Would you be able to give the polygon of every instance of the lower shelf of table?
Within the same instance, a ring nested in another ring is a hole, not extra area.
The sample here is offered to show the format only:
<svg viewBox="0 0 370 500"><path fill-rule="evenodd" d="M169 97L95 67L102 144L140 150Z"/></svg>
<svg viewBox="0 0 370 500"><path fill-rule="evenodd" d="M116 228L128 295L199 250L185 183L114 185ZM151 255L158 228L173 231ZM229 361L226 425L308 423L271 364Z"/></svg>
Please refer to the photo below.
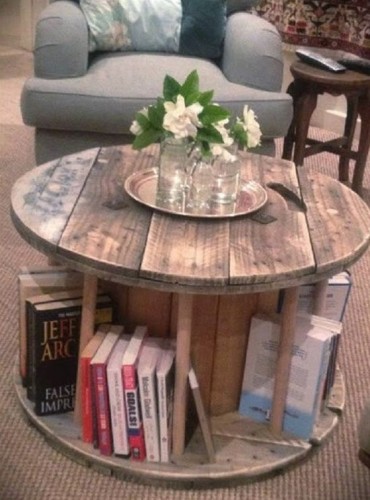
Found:
<svg viewBox="0 0 370 500"><path fill-rule="evenodd" d="M232 482L237 483L256 480L268 475L277 473L303 459L327 438L338 424L340 414L344 407L344 385L342 375L338 369L336 380L328 406L318 420L313 437L309 442L292 438L285 434L277 438L269 431L269 427L241 417L235 412L211 419L212 435L216 452L216 463L207 463L206 451L200 430L197 429L186 448L184 455L174 463L164 463L136 462L129 459L114 456L108 457L103 456L91 445L82 442L80 438L80 428L75 424L72 413L40 417L35 415L32 404L28 399L17 374L15 376L15 385L18 398L28 418L44 436L50 445L73 460L107 475L111 475L122 479L135 478L141 483L160 484L174 484L187 488L218 485Z"/></svg>

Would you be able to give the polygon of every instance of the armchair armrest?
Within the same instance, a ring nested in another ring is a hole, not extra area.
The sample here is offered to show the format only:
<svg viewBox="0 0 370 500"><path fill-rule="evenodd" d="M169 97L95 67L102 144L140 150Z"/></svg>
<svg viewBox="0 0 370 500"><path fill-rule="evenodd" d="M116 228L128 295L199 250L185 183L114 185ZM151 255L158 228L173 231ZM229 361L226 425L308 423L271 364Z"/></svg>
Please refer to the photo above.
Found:
<svg viewBox="0 0 370 500"><path fill-rule="evenodd" d="M223 56L221 63L222 70L228 80L240 84L267 91L281 91L283 71L282 45L280 35L271 23L255 15L247 13L237 13L230 16L227 21Z"/></svg>
<svg viewBox="0 0 370 500"><path fill-rule="evenodd" d="M34 57L35 76L49 79L68 78L81 76L86 73L88 64L88 29L86 20L78 4L67 1L57 1L49 5L44 9L39 18L36 27L36 31Z"/></svg>

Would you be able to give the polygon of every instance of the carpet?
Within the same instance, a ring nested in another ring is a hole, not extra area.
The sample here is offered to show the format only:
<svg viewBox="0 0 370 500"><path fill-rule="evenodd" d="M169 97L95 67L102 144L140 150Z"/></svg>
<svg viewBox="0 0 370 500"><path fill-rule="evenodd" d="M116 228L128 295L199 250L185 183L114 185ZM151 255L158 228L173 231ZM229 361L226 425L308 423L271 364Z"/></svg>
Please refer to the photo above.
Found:
<svg viewBox="0 0 370 500"><path fill-rule="evenodd" d="M0 237L1 286L0 303L0 430L0 499L5 500L70 500L85 499L196 500L364 500L370 498L370 471L358 461L357 425L365 402L370 396L370 294L369 290L370 252L351 268L354 284L346 314L339 356L339 362L345 379L347 394L346 406L340 423L328 440L303 462L273 477L249 484L218 488L186 490L144 485L132 480L121 480L106 476L72 461L49 446L40 433L28 423L19 405L13 385L13 368L18 346L17 272L20 266L47 262L45 257L32 248L19 237L12 224L9 213L10 189L15 180L33 166L33 130L26 127L12 114L8 119L2 110L9 109L9 98L18 107L21 79L16 71L12 82L6 81L0 55L0 165L0 212L1 216ZM337 177L337 157L324 153L307 159L304 167ZM364 183L364 200L370 204L370 165L368 162ZM331 133L313 128L310 132L315 138L329 138ZM24 67L31 72L29 57ZM277 141L278 154L281 154L281 141ZM7 95L2 94L6 82Z"/></svg>

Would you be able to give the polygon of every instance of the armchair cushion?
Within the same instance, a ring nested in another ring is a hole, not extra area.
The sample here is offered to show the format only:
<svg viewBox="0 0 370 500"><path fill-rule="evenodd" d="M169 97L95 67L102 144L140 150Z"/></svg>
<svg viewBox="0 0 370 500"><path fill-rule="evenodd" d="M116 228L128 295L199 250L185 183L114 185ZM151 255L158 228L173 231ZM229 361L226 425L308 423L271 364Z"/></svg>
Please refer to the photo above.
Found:
<svg viewBox="0 0 370 500"><path fill-rule="evenodd" d="M221 55L226 19L226 10L224 0L137 0L133 3L126 0L80 0L80 5L89 26L89 45L90 51L131 51L172 52L188 55L213 59Z"/></svg>

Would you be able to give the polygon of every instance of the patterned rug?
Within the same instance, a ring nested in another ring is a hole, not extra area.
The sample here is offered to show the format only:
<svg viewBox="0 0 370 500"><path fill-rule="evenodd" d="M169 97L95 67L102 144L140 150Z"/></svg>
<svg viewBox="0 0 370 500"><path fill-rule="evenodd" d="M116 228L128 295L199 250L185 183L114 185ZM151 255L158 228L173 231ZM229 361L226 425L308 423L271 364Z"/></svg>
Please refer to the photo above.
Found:
<svg viewBox="0 0 370 500"><path fill-rule="evenodd" d="M352 53L365 58L370 58L370 0L332 0L328 1L314 0L262 0L256 10L260 15L274 24L280 33L285 43L327 49L339 50Z"/></svg>

